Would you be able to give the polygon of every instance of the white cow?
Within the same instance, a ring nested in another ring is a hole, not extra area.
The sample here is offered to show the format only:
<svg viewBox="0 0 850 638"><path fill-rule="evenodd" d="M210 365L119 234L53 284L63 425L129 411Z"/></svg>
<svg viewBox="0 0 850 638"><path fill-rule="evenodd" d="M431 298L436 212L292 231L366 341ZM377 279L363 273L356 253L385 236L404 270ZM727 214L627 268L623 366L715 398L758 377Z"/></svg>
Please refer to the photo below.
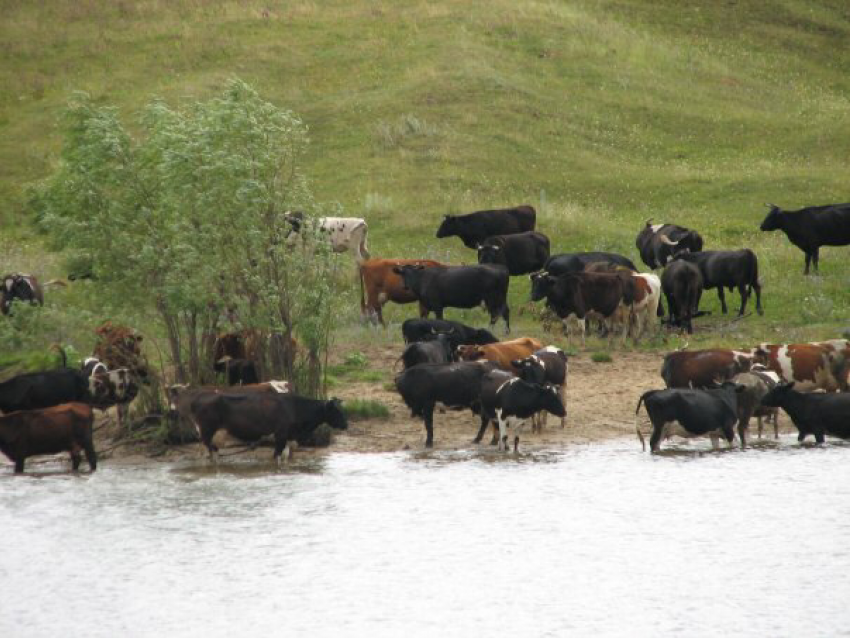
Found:
<svg viewBox="0 0 850 638"><path fill-rule="evenodd" d="M370 257L367 242L368 227L366 221L361 218L324 217L316 219L321 232L327 235L333 251L338 253L350 251L354 254L357 263L361 263ZM287 212L283 218L291 225L293 233L298 233L305 221L303 213L297 212Z"/></svg>

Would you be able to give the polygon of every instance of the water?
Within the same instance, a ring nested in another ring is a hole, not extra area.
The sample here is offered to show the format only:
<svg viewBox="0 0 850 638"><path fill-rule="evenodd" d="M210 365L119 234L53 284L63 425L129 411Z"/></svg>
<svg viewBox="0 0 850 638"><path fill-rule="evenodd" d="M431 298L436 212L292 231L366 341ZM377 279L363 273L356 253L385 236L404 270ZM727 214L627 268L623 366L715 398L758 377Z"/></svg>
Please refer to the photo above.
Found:
<svg viewBox="0 0 850 638"><path fill-rule="evenodd" d="M824 447L800 447L790 438L755 449L711 452L707 442L655 456L640 453L637 441L627 440L515 457L486 453L341 454L297 463L282 474L266 463L229 463L217 471L202 465L111 466L107 461L95 475L65 475L58 463L41 476L0 477L0 636L328 636L455 636L672 635L827 636L850 635L850 445L832 442Z"/></svg>

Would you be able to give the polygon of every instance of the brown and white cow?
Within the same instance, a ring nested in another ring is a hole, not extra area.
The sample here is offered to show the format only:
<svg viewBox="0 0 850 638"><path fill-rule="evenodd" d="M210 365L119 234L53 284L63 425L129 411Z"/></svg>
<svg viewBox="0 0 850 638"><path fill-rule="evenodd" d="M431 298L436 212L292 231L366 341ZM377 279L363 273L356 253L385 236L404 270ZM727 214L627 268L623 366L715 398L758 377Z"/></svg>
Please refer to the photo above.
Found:
<svg viewBox="0 0 850 638"><path fill-rule="evenodd" d="M392 269L406 265L421 265L427 267L444 265L436 261L423 259L371 259L361 262L359 268L361 291L361 311L363 318L373 322L377 320L382 326L386 326L382 314L382 306L389 301L400 304L405 304L417 301L417 297L412 290L404 288L403 278ZM420 303L419 314L420 318L427 316L428 312Z"/></svg>
<svg viewBox="0 0 850 638"><path fill-rule="evenodd" d="M796 391L808 392L822 390L829 392L848 390L848 370L850 370L850 348L845 340L828 341L802 344L771 344L763 343L753 349L755 360L775 372L786 382L794 382Z"/></svg>
<svg viewBox="0 0 850 638"><path fill-rule="evenodd" d="M661 285L660 278L654 274L644 273L631 274L634 285L634 295L629 322L632 337L636 343L640 338L657 320L661 291Z"/></svg>
<svg viewBox="0 0 850 638"><path fill-rule="evenodd" d="M726 349L707 349L691 351L682 350L670 353L665 356L661 371L661 375L668 388L704 388L711 387L720 382L731 379L737 374L748 371L754 362L754 355L749 352Z"/></svg>
<svg viewBox="0 0 850 638"><path fill-rule="evenodd" d="M543 344L534 338L524 337L517 339L484 345L462 345L458 347L457 352L461 360L470 361L488 360L495 363L502 369L517 374L517 369L513 366L512 361L523 359L530 356L543 348Z"/></svg>

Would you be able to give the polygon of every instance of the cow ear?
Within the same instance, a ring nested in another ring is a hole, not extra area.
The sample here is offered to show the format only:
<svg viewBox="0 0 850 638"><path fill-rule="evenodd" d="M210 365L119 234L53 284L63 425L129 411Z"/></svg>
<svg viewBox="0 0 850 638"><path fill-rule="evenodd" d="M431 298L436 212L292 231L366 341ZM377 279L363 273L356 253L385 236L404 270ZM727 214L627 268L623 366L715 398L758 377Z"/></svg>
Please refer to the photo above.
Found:
<svg viewBox="0 0 850 638"><path fill-rule="evenodd" d="M11 291L14 284L14 279L12 278L7 278L5 281L5 286L7 291Z"/></svg>

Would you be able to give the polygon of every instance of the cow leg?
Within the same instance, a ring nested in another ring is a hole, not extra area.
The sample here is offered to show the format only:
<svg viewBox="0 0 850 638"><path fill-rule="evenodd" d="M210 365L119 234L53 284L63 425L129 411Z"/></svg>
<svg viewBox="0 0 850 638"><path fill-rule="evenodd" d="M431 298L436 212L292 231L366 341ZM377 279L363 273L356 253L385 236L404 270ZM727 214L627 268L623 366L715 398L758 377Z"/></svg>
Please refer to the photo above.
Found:
<svg viewBox="0 0 850 638"><path fill-rule="evenodd" d="M651 453L657 453L660 448L660 442L662 435L663 429L663 423L657 424L653 421L652 423L653 427L653 431L650 440L650 449Z"/></svg>
<svg viewBox="0 0 850 638"><path fill-rule="evenodd" d="M506 334L510 334L510 310L506 302L502 311L502 318L504 319L506 328Z"/></svg>
<svg viewBox="0 0 850 638"><path fill-rule="evenodd" d="M819 430L819 431L814 432L815 439L817 444L823 444L825 441L824 431L823 430Z"/></svg>
<svg viewBox="0 0 850 638"><path fill-rule="evenodd" d="M76 472L79 468L82 458L79 450L70 450L70 457L72 465L72 470Z"/></svg>
<svg viewBox="0 0 850 638"><path fill-rule="evenodd" d="M497 409L496 414L498 422L499 432L498 451L507 450L507 419L503 418L501 409Z"/></svg>
<svg viewBox="0 0 850 638"><path fill-rule="evenodd" d="M437 309L432 309L435 314L435 317L440 320L443 320L443 308L435 308Z"/></svg>
<svg viewBox="0 0 850 638"><path fill-rule="evenodd" d="M805 255L805 264L804 275L809 275L810 271L810 264L812 259L812 255L810 252L806 252Z"/></svg>
<svg viewBox="0 0 850 638"><path fill-rule="evenodd" d="M728 311L725 299L725 295L724 290L722 285L718 285L718 296L720 301L723 314L727 314Z"/></svg>
<svg viewBox="0 0 850 638"><path fill-rule="evenodd" d="M773 420L775 439L779 439L778 432L778 411L773 413Z"/></svg>
<svg viewBox="0 0 850 638"><path fill-rule="evenodd" d="M819 248L815 248L812 253L812 259L814 267L815 274L819 274Z"/></svg>
<svg viewBox="0 0 850 638"><path fill-rule="evenodd" d="M426 431L426 435L425 448L433 448L433 422L434 404L430 404L425 407L423 411L424 423Z"/></svg>
<svg viewBox="0 0 850 638"><path fill-rule="evenodd" d="M763 421L761 416L757 416L758 430L758 438L760 439L762 438L763 426Z"/></svg>
<svg viewBox="0 0 850 638"><path fill-rule="evenodd" d="M586 319L577 319L578 325L581 335L582 348L584 349L586 346Z"/></svg>
<svg viewBox="0 0 850 638"><path fill-rule="evenodd" d="M429 310L423 305L421 301L419 303L419 314L420 318L427 318L429 313Z"/></svg>
<svg viewBox="0 0 850 638"><path fill-rule="evenodd" d="M761 284L757 282L752 285L752 287L756 297L756 310L759 315L764 315L761 303Z"/></svg>
<svg viewBox="0 0 850 638"><path fill-rule="evenodd" d="M277 463L278 468L283 467L281 466L287 464L291 456L291 448L288 442L289 441L285 441L282 450L278 452L278 445L276 444L275 452L275 456Z"/></svg>
<svg viewBox="0 0 850 638"><path fill-rule="evenodd" d="M744 315L747 302L748 298L748 285L738 286L739 293L741 296L741 304L739 312L739 317Z"/></svg>
<svg viewBox="0 0 850 638"><path fill-rule="evenodd" d="M561 424L561 428L564 429L566 422L566 408L567 404L566 397L566 378L563 383L559 386L559 393L561 401L565 408L565 415L560 418Z"/></svg>
<svg viewBox="0 0 850 638"><path fill-rule="evenodd" d="M473 443L479 444L483 437L485 431L489 422L489 419L484 412L483 408L480 415L481 422L479 430L477 434L473 440Z"/></svg>
<svg viewBox="0 0 850 638"><path fill-rule="evenodd" d="M84 442L84 450L87 461L90 467L90 471L93 472L96 470L97 464L97 456L91 440L90 439Z"/></svg>
<svg viewBox="0 0 850 638"><path fill-rule="evenodd" d="M15 460L15 470L14 470L16 474L22 474L24 471L25 457L22 456Z"/></svg>
<svg viewBox="0 0 850 638"><path fill-rule="evenodd" d="M719 448L719 439L718 435L714 432L713 432L709 435L711 442L713 451L714 450L718 450Z"/></svg>

